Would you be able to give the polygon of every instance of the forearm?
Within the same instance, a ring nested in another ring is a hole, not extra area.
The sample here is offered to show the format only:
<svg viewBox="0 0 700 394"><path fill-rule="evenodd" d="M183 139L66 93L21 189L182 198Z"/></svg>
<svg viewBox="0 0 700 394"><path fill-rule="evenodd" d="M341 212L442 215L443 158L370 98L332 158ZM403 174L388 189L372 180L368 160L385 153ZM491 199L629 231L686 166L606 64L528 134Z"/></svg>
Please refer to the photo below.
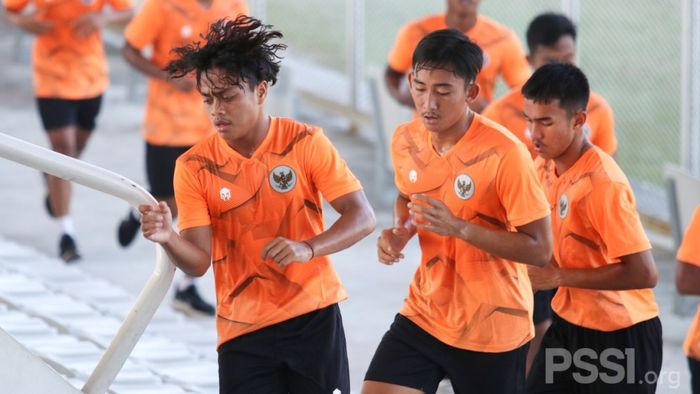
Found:
<svg viewBox="0 0 700 394"><path fill-rule="evenodd" d="M465 224L457 237L479 249L496 256L512 261L537 266L543 266L550 260L551 254L544 250L542 243L535 238L528 234L520 232L511 232L503 230L493 230L476 224L465 222Z"/></svg>
<svg viewBox="0 0 700 394"><path fill-rule="evenodd" d="M401 104L410 108L414 108L414 104L409 90L405 89L401 89L401 83L405 76L390 70L387 70L385 74L385 84L391 96L395 99Z"/></svg>
<svg viewBox="0 0 700 394"><path fill-rule="evenodd" d="M174 265L187 274L191 276L198 277L204 275L211 264L211 256L206 252L180 235L173 231L168 241L161 244L170 258Z"/></svg>
<svg viewBox="0 0 700 394"><path fill-rule="evenodd" d="M132 67L151 78L162 80L167 80L168 77L166 72L149 60L145 58L139 50L127 43L122 50L122 54L124 58Z"/></svg>
<svg viewBox="0 0 700 394"><path fill-rule="evenodd" d="M313 256L316 257L332 254L347 248L351 246L366 236L373 231L375 224L375 218L373 212L366 207L359 206L349 209L342 213L339 219L335 222L325 231L309 239L303 241L308 243L313 250Z"/></svg>
<svg viewBox="0 0 700 394"><path fill-rule="evenodd" d="M408 204L410 200L400 194L398 194L394 204L394 216L393 216L395 228L406 228L415 233L416 229L411 220Z"/></svg>
<svg viewBox="0 0 700 394"><path fill-rule="evenodd" d="M637 274L625 264L619 263L595 268L581 269L577 269L563 268L559 269L560 283L561 286L596 290L628 290L650 288L648 281L641 276Z"/></svg>

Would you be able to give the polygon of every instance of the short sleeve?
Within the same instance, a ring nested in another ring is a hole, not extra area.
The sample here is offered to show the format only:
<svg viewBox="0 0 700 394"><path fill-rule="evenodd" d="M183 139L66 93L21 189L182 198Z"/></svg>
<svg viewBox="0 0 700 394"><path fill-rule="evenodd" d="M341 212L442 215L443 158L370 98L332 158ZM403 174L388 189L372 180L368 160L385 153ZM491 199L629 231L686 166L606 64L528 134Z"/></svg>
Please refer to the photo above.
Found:
<svg viewBox="0 0 700 394"><path fill-rule="evenodd" d="M682 262L691 264L700 267L700 206L698 206L695 211L690 224L686 230L680 247L677 253L677 259Z"/></svg>
<svg viewBox="0 0 700 394"><path fill-rule="evenodd" d="M413 24L403 26L397 35L394 45L389 53L387 62L389 67L396 72L406 73L411 69L413 53L418 43L422 37Z"/></svg>
<svg viewBox="0 0 700 394"><path fill-rule="evenodd" d="M346 163L341 157L331 142L325 135L321 129L318 129L311 133L310 141L305 156L305 167L312 183L321 193L326 200L331 202L337 198L349 193L357 191L362 189L361 184L350 170Z"/></svg>
<svg viewBox="0 0 700 394"><path fill-rule="evenodd" d="M507 218L510 224L516 227L521 226L551 215L550 208L543 190L539 183L532 159L524 145L519 142L504 153L496 175L496 186L498 195L505 210Z"/></svg>
<svg viewBox="0 0 700 394"><path fill-rule="evenodd" d="M7 10L13 12L18 12L25 8L25 7L29 4L30 0L3 0L3 7Z"/></svg>
<svg viewBox="0 0 700 394"><path fill-rule="evenodd" d="M595 130L591 130L591 143L592 143L600 148L608 154L612 156L615 154L617 147L617 141L614 124L614 118L612 110L608 104L608 103L601 99L599 106L589 116L596 116L596 123Z"/></svg>
<svg viewBox="0 0 700 394"><path fill-rule="evenodd" d="M607 249L608 258L613 259L650 249L651 245L644 231L636 206L634 195L629 185L621 182L610 182L601 184L594 184L593 189L589 195L586 208L589 219L594 229L600 236Z"/></svg>
<svg viewBox="0 0 700 394"><path fill-rule="evenodd" d="M199 181L196 177L183 161L177 159L173 182L176 202L179 216L178 223L178 228L182 231L189 228L211 225L211 220L207 203L203 191Z"/></svg>
<svg viewBox="0 0 700 394"><path fill-rule="evenodd" d="M512 88L525 82L530 77L530 68L524 51L518 39L512 31L508 31L509 37L501 52L504 55L501 67L501 73L504 80L509 87Z"/></svg>
<svg viewBox="0 0 700 394"><path fill-rule="evenodd" d="M150 45L154 42L159 33L163 19L162 10L160 4L160 0L145 0L141 7L126 28L125 33L125 38L128 43L137 49L141 50Z"/></svg>

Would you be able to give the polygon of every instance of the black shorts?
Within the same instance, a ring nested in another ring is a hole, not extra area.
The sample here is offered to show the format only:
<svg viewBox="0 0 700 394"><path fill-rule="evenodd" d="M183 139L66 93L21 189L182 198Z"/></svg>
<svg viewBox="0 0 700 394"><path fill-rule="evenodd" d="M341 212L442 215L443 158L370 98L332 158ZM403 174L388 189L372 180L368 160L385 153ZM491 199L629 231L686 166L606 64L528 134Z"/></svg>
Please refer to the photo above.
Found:
<svg viewBox="0 0 700 394"><path fill-rule="evenodd" d="M173 180L176 161L178 157L188 150L190 146L179 147L175 146L163 146L146 143L146 170L151 193L155 198L168 198L174 196Z"/></svg>
<svg viewBox="0 0 700 394"><path fill-rule="evenodd" d="M527 393L654 393L662 362L662 327L658 317L645 321L624 329L608 332L594 330L571 324L554 314L552 324L543 339L541 347L534 360L527 382Z"/></svg>
<svg viewBox="0 0 700 394"><path fill-rule="evenodd" d="M691 394L700 394L700 361L689 357L688 360L691 377Z"/></svg>
<svg viewBox="0 0 700 394"><path fill-rule="evenodd" d="M476 352L450 346L438 340L404 316L398 313L388 332L384 335L375 353L365 377L365 381L376 381L413 388L429 394L435 393L441 380L446 377L450 379L454 393L523 393L525 386L525 362L528 348L528 344L512 351L497 353Z"/></svg>
<svg viewBox="0 0 700 394"><path fill-rule="evenodd" d="M71 126L76 126L82 130L91 131L95 129L96 123L96 118L100 110L102 99L102 95L92 98L75 100L55 98L37 98L37 105L43 126L46 131L51 131L55 129Z"/></svg>
<svg viewBox="0 0 700 394"><path fill-rule="evenodd" d="M345 336L340 311L337 303L329 306L250 333L226 342L218 348L220 394L246 393L287 394L331 394L337 389L344 394L350 394L349 371Z"/></svg>
<svg viewBox="0 0 700 394"><path fill-rule="evenodd" d="M547 320L552 318L552 313L551 302L557 290L558 289L547 290L539 291L535 292L534 297L533 324L537 325Z"/></svg>

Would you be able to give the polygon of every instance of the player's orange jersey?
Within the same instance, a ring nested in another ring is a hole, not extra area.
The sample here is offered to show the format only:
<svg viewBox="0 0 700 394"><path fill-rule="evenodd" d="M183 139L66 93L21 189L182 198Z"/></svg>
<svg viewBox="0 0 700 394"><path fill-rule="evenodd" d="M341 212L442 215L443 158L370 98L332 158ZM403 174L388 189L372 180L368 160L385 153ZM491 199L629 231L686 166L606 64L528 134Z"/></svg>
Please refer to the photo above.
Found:
<svg viewBox="0 0 700 394"><path fill-rule="evenodd" d="M651 248L638 215L634 196L626 176L612 158L595 145L588 150L563 174L556 176L554 162L537 157L535 164L552 209L552 223L554 246L554 257L559 267L577 269L589 269L619 263L619 257L647 250ZM648 320L658 315L658 307L651 289L616 291L584 289L560 286L552 302L552 309L561 317L572 324L601 331L611 331L626 328L643 321Z"/></svg>
<svg viewBox="0 0 700 394"><path fill-rule="evenodd" d="M508 28L484 16L479 15L475 26L465 33L471 40L482 48L484 56L484 64L476 80L480 87L479 97L492 101L497 78L500 74L510 88L523 82L528 78L530 71L525 54L515 34ZM445 19L446 15L444 13L423 18L412 22L404 26L399 32L388 57L388 66L397 72L406 73L411 69L413 52L422 38L426 35L434 31L448 28Z"/></svg>
<svg viewBox="0 0 700 394"><path fill-rule="evenodd" d="M524 145L502 127L476 114L471 125L460 141L441 157L432 146L430 133L425 129L420 118L397 127L392 142L392 155L395 171L395 183L402 194L424 193L442 201L460 218L488 228L513 231L518 227L548 216L550 212L545 196L538 182L533 164ZM502 352L512 350L526 344L533 337L532 314L533 297L526 266L491 255L459 239L441 236L428 231L418 230L418 236L422 252L420 265L409 288L409 293L401 313L445 344L465 349L484 352Z"/></svg>
<svg viewBox="0 0 700 394"><path fill-rule="evenodd" d="M537 156L532 145L526 120L523 114L525 99L521 92L521 85L491 103L485 109L482 114L507 128L526 144L533 158ZM584 128L584 132L592 143L600 148L611 156L615 154L617 147L617 139L615 134L613 112L606 100L598 94L591 92L589 101L586 109L587 113L587 118Z"/></svg>
<svg viewBox="0 0 700 394"><path fill-rule="evenodd" d="M204 8L197 0L146 0L125 31L126 41L135 48L142 50L150 46L152 50L151 60L159 67L163 68L176 56L170 50L202 39L199 35L207 33L209 24L219 19L227 17L232 19L241 14L248 14L247 4L241 0L212 0L210 8ZM153 145L170 146L191 146L214 131L206 114L200 94L195 90L188 92L183 92L167 81L150 78L148 84L148 94L144 125L144 136L146 141Z"/></svg>
<svg viewBox="0 0 700 394"><path fill-rule="evenodd" d="M36 97L69 99L73 100L97 97L105 91L108 85L108 69L101 34L96 32L84 38L75 35L74 24L79 17L89 13L99 13L107 5L116 10L126 10L133 6L133 0L4 0L4 6L10 11L19 12L32 2L35 8L34 12L40 20L53 23L53 28L45 34L36 37L32 55L34 88Z"/></svg>
<svg viewBox="0 0 700 394"><path fill-rule="evenodd" d="M683 241L677 253L677 260L700 267L700 206L695 211L691 222L684 235ZM700 304L697 313L688 332L686 340L684 344L684 350L688 356L696 360L700 360Z"/></svg>
<svg viewBox="0 0 700 394"><path fill-rule="evenodd" d="M327 256L317 257L306 263L293 263L282 269L271 260L262 261L260 255L264 246L274 238L280 236L296 241L309 239L323 231L322 197L329 201L361 189L361 185L320 129L284 118L272 118L267 136L251 158L246 158L234 150L217 134L210 136L182 155L177 162L174 180L175 195L179 212L179 228L183 230L194 227L212 226L212 257L217 298L217 325L219 345L233 338L321 308L345 299L347 295Z"/></svg>

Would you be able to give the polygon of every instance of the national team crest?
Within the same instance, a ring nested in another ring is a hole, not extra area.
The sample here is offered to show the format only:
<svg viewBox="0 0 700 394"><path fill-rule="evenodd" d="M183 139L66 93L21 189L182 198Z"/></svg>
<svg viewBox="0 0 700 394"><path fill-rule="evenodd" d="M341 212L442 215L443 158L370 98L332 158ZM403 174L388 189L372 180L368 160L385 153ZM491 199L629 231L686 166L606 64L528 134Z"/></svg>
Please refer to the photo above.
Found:
<svg viewBox="0 0 700 394"><path fill-rule="evenodd" d="M568 214L570 206L568 197L566 194L562 194L560 198L558 203L557 210L558 214L561 219L565 219Z"/></svg>
<svg viewBox="0 0 700 394"><path fill-rule="evenodd" d="M280 165L273 169L269 176L269 181L272 188L276 191L282 193L288 192L294 188L297 180L296 175L294 171L291 167L284 165Z"/></svg>
<svg viewBox="0 0 700 394"><path fill-rule="evenodd" d="M181 38L188 38L193 35L193 30L191 26L189 25L183 25L180 31Z"/></svg>
<svg viewBox="0 0 700 394"><path fill-rule="evenodd" d="M455 178L454 185L454 190L457 197L463 200L467 200L473 196L475 188L475 185L471 177L465 174L460 174Z"/></svg>
<svg viewBox="0 0 700 394"><path fill-rule="evenodd" d="M411 169L408 174L409 180L412 183L416 183L417 181L417 177L418 175L416 170L415 169Z"/></svg>
<svg viewBox="0 0 700 394"><path fill-rule="evenodd" d="M231 193L230 189L226 188L227 187L222 187L220 190L220 199L223 201L227 201L231 199Z"/></svg>

